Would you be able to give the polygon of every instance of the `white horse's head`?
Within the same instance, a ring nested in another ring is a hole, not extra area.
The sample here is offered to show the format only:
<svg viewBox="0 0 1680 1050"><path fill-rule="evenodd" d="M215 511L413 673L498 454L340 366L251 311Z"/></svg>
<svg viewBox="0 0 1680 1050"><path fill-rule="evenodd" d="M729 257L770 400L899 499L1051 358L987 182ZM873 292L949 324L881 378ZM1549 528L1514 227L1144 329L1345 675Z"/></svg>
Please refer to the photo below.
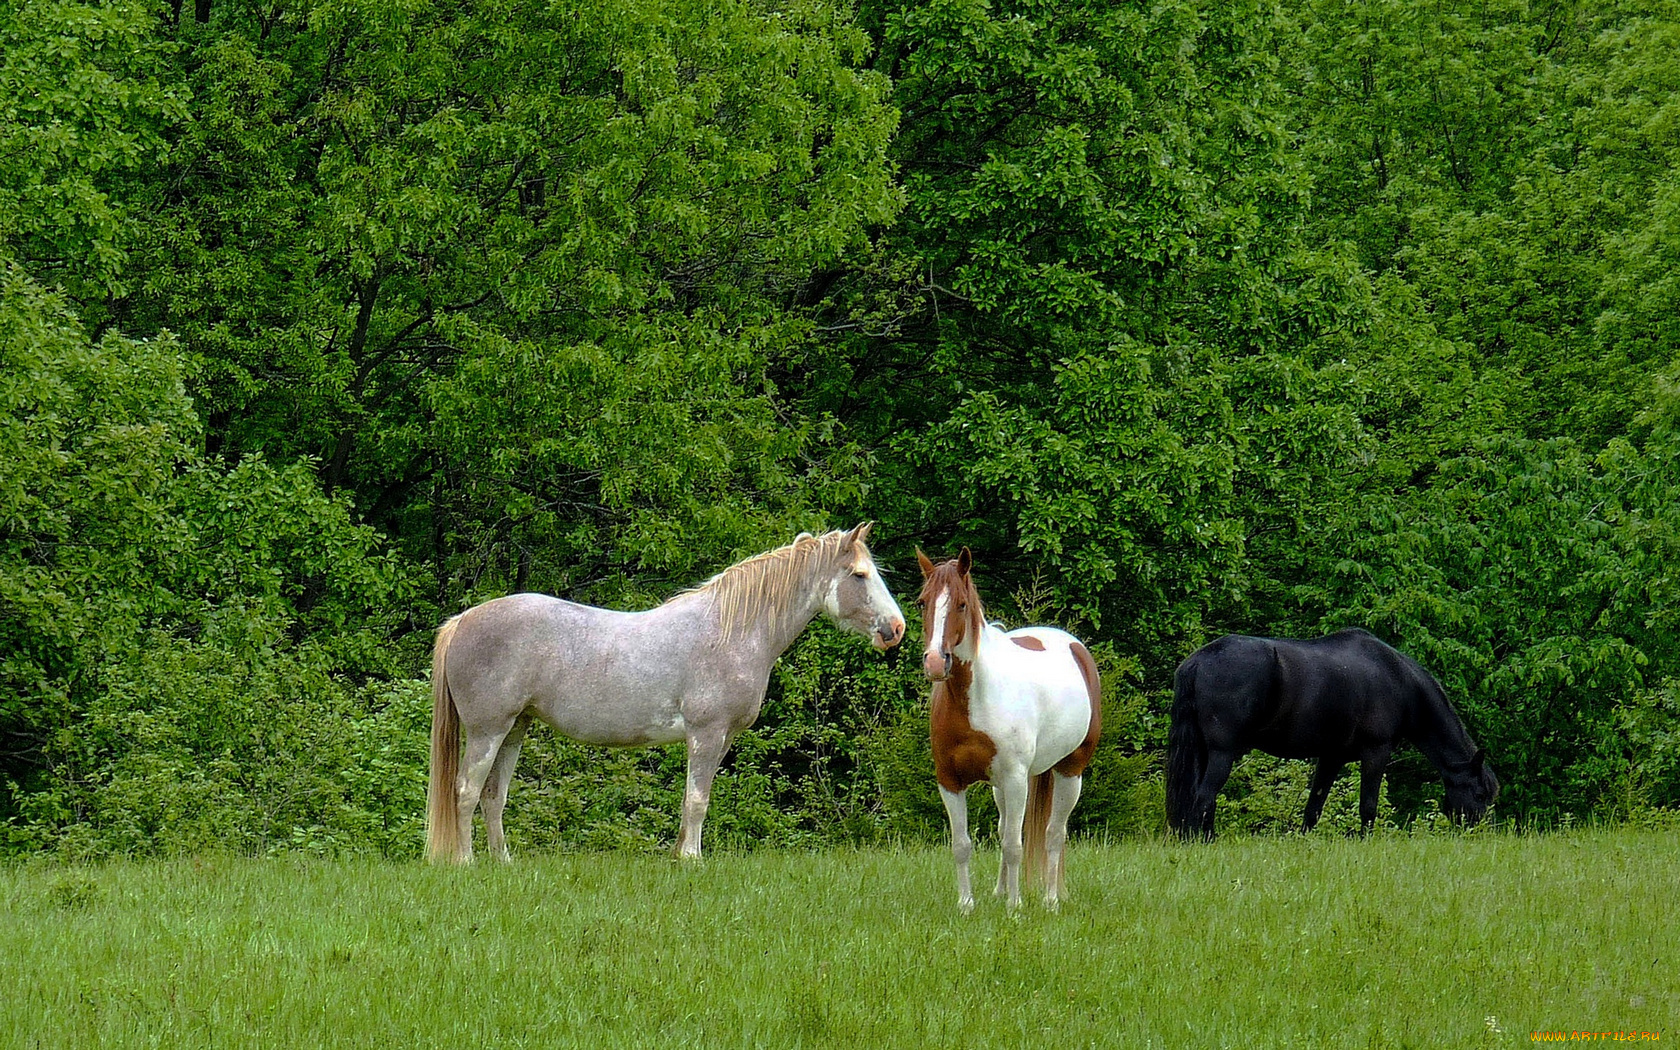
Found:
<svg viewBox="0 0 1680 1050"><path fill-rule="evenodd" d="M839 554L823 605L825 614L842 627L867 636L875 648L884 650L898 644L904 637L906 626L902 612L887 588L866 544L873 523L864 521L845 534L840 541Z"/></svg>

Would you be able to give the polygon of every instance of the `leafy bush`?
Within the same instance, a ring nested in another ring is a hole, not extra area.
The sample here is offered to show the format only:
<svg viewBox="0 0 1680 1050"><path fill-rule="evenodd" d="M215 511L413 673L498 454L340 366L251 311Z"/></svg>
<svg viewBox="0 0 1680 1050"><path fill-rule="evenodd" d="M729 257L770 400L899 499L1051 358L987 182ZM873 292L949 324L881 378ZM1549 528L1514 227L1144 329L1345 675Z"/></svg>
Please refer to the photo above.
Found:
<svg viewBox="0 0 1680 1050"><path fill-rule="evenodd" d="M410 585L371 530L353 523L344 504L324 497L306 463L279 469L254 456L228 468L207 459L196 449L198 422L183 387L181 355L170 341L135 342L111 335L88 343L61 301L8 267L0 303L0 692L0 731L10 743L4 763L7 849L50 847L75 855L226 848L244 851L296 844L336 848L390 848L413 832L419 753L403 749L403 704L390 702L402 658L389 641Z"/></svg>

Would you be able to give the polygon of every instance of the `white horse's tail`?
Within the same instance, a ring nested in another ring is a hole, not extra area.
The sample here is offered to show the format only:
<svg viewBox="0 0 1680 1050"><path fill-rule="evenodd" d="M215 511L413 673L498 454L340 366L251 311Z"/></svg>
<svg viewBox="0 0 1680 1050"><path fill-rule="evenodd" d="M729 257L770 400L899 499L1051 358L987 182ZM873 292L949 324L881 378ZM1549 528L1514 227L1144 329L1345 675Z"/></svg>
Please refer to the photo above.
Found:
<svg viewBox="0 0 1680 1050"><path fill-rule="evenodd" d="M434 862L460 860L464 852L461 832L457 791L460 763L460 720L449 689L446 671L446 653L460 618L455 617L446 622L438 631L434 647L432 666L433 706L427 824L427 859Z"/></svg>
<svg viewBox="0 0 1680 1050"><path fill-rule="evenodd" d="M1027 798L1023 829L1022 883L1029 886L1035 881L1048 886L1046 837L1052 809L1054 789L1054 770L1048 770L1029 778Z"/></svg>

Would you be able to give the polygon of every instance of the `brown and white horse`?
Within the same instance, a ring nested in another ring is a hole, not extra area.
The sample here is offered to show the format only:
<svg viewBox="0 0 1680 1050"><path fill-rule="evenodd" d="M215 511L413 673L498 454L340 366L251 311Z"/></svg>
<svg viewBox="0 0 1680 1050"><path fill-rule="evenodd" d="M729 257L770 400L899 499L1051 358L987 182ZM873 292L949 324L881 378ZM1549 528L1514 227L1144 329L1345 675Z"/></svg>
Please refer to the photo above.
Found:
<svg viewBox="0 0 1680 1050"><path fill-rule="evenodd" d="M1086 646L1066 632L1051 627L1029 627L1007 632L987 623L971 574L972 553L964 546L958 558L936 565L918 549L924 584L919 598L926 637L922 666L932 683L931 736L936 776L950 822L960 910L970 912L974 905L969 872L972 844L967 825L966 789L976 781L990 781L997 805L1003 856L996 891L1012 909L1020 906L1020 874L1024 855L1030 863L1029 873L1042 876L1046 907L1057 908L1061 894L1067 822L1080 794L1083 776L1100 734L1100 679Z"/></svg>

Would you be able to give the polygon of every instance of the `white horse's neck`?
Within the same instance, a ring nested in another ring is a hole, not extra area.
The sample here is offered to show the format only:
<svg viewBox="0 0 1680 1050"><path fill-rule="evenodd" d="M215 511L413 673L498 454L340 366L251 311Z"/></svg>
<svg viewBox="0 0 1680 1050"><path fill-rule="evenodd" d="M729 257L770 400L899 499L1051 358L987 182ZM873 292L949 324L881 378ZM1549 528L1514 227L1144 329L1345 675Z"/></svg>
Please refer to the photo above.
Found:
<svg viewBox="0 0 1680 1050"><path fill-rule="evenodd" d="M701 599L694 606L709 626L706 633L709 645L724 644L732 652L752 665L761 665L767 669L793 642L827 604L826 580L820 566L812 566L798 584L790 588L784 604L774 608L760 608L735 623L731 630L720 635L717 630L720 611L704 592L694 592L693 597Z"/></svg>
<svg viewBox="0 0 1680 1050"><path fill-rule="evenodd" d="M779 616L766 616L750 634L758 643L760 652L764 654L766 663L771 663L790 647L797 638L824 607L826 596L809 587L801 590L802 597L791 607L788 614Z"/></svg>

